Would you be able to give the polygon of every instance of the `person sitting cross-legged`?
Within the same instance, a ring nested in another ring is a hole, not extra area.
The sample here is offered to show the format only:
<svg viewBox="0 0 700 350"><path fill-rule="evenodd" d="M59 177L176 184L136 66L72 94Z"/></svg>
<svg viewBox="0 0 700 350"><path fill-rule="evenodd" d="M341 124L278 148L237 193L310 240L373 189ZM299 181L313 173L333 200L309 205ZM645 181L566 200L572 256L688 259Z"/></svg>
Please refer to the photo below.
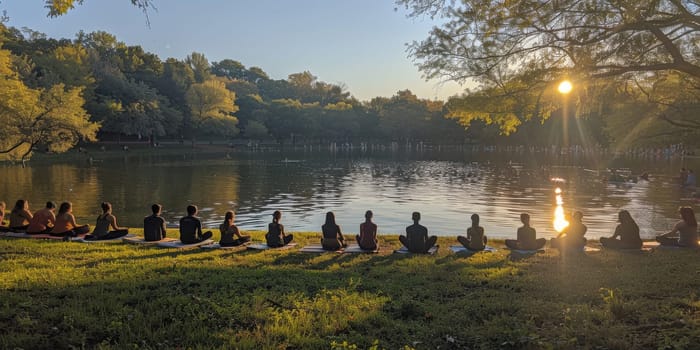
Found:
<svg viewBox="0 0 700 350"><path fill-rule="evenodd" d="M112 205L108 202L103 202L101 206L103 213L97 217L95 227L91 235L86 235L85 240L106 240L119 238L128 235L128 228L120 227L117 225L116 218L112 213Z"/></svg>
<svg viewBox="0 0 700 350"><path fill-rule="evenodd" d="M419 224L421 217L420 212L412 212L412 219L415 224L406 227L406 236L401 235L399 238L400 242L412 253L426 253L436 244L437 238L436 236L428 236L428 231L426 227Z"/></svg>
<svg viewBox="0 0 700 350"><path fill-rule="evenodd" d="M162 211L162 205L158 204L153 204L151 208L153 214L144 218L144 241L160 241L166 237L166 224L164 219L160 216Z"/></svg>
<svg viewBox="0 0 700 350"><path fill-rule="evenodd" d="M507 239L505 241L505 245L509 248L515 250L536 250L541 249L545 246L546 242L545 238L536 239L536 230L530 226L530 216L526 213L521 213L520 218L523 226L517 229L517 240Z"/></svg>
<svg viewBox="0 0 700 350"><path fill-rule="evenodd" d="M195 216L197 213L197 207L193 205L187 205L187 216L182 217L179 222L180 240L183 244L196 244L211 238L213 234L211 231L202 232L201 220Z"/></svg>
<svg viewBox="0 0 700 350"><path fill-rule="evenodd" d="M289 234L285 234L283 225L279 223L281 216L281 211L274 211L273 216L273 220L268 226L268 231L265 236L268 247L275 248L286 246L288 244L293 240L293 235Z"/></svg>
<svg viewBox="0 0 700 350"><path fill-rule="evenodd" d="M600 242L603 247L617 249L642 249L643 243L640 237L640 230L638 226L627 210L621 210L618 214L618 220L619 224L617 226L612 237L601 237Z"/></svg>
<svg viewBox="0 0 700 350"><path fill-rule="evenodd" d="M226 211L224 221L220 226L221 237L219 242L220 246L225 247L239 246L250 241L251 237L247 235L241 235L239 229L234 223L235 217L235 213L232 211Z"/></svg>
<svg viewBox="0 0 700 350"><path fill-rule="evenodd" d="M458 236L457 239L463 246L469 250L476 251L480 251L485 249L487 241L487 238L484 234L484 228L479 225L480 219L478 214L474 214L471 216L472 226L467 229L467 236Z"/></svg>
<svg viewBox="0 0 700 350"><path fill-rule="evenodd" d="M323 236L321 241L323 249L331 251L336 251L347 246L347 245L341 232L340 226L336 224L335 217L333 212L327 212L326 216L326 220L324 225L322 225L322 232Z"/></svg>

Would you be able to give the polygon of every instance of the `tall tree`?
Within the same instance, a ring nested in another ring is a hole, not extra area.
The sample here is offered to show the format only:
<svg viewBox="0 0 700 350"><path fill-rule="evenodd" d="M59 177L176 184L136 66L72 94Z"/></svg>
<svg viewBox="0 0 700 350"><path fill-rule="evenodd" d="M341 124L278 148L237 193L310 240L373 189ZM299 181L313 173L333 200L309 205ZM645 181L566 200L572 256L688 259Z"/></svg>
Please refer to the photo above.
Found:
<svg viewBox="0 0 700 350"><path fill-rule="evenodd" d="M235 105L235 93L228 90L223 82L215 80L207 80L206 82L193 84L188 90L186 94L186 99L190 110L192 127L211 133L227 136L233 136L239 132L236 126L238 119L231 114L238 110L238 106Z"/></svg>
<svg viewBox="0 0 700 350"><path fill-rule="evenodd" d="M499 68L503 71L527 67L535 62L542 63L545 69L552 70L572 69L596 77L615 76L625 74L644 74L657 71L677 71L700 79L700 5L694 0L585 1L567 0L542 2L534 0L515 1L501 0L395 0L400 4L412 10L411 16L430 15L444 17L444 23L434 28L427 39L410 45L411 53L421 62L420 67L428 77L444 77L457 80L486 76L494 69Z"/></svg>
<svg viewBox="0 0 700 350"><path fill-rule="evenodd" d="M210 76L210 65L207 59L204 54L193 52L192 54L187 56L185 62L187 63L194 73L195 81L199 83L202 83L207 80Z"/></svg>

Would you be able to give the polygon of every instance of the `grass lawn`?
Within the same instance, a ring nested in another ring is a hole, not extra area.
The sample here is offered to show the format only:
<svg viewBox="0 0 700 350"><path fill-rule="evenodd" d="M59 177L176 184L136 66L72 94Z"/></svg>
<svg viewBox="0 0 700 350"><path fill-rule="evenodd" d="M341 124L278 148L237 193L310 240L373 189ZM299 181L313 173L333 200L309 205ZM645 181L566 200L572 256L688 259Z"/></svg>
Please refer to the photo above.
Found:
<svg viewBox="0 0 700 350"><path fill-rule="evenodd" d="M120 244L91 244L0 238L0 349L73 348L219 348L312 349L345 348L414 349L499 348L684 349L700 347L700 254L694 250L659 250L649 253L601 252L561 257L555 250L518 260L510 259L507 249L468 257L451 253L447 247L456 242L454 237L438 239L441 248L436 256L406 256L389 253L400 246L396 236L381 236L382 253L374 255L308 254L294 250L278 251L175 250ZM299 246L318 242L318 233L294 233ZM262 232L253 232L255 239L262 240Z"/></svg>

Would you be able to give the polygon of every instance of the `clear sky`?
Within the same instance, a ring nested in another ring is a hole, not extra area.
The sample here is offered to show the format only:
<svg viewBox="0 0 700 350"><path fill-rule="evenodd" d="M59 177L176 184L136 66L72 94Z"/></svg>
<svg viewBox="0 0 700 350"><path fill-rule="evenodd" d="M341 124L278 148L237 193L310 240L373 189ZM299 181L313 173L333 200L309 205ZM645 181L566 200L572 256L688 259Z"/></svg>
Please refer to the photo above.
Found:
<svg viewBox="0 0 700 350"><path fill-rule="evenodd" d="M63 17L47 18L43 0L1 0L0 9L6 10L10 20L8 26L27 27L55 38L74 38L79 29L88 32L99 30L107 31L129 45L140 45L146 50L157 54L163 60L169 57L182 59L194 51L203 53L211 62L228 58L240 61L247 67L259 66L274 79L284 79L290 74L308 70L325 82L344 85L357 99L366 100L376 96L390 96L403 89L410 89L421 98L442 99L461 92L465 89L454 82L425 81L407 53L405 43L425 38L433 24L429 18L419 19L406 18L406 10L397 7L391 0L155 0L157 11L149 11L150 29L144 15L127 0L87 0Z"/></svg>

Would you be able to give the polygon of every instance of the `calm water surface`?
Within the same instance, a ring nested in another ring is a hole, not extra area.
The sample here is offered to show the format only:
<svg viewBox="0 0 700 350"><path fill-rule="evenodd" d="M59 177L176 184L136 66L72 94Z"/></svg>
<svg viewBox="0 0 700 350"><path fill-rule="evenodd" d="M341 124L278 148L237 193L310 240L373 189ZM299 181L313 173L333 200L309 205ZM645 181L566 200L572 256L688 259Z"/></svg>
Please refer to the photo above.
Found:
<svg viewBox="0 0 700 350"><path fill-rule="evenodd" d="M48 200L73 202L75 215L79 222L93 225L101 200L111 201L120 225L139 227L155 201L164 205L164 216L170 225L175 225L189 203L196 204L206 226L214 227L220 223L226 210L236 209L239 227L251 230L265 230L274 209L283 211L282 222L288 231L319 231L327 211L333 211L344 232L357 233L365 211L373 209L380 233L402 233L411 220L411 211L419 211L432 235L456 235L465 233L471 214L478 213L489 237L514 237L521 212L529 212L539 236L550 237L556 234L552 227L552 215L555 205L554 188L562 187L565 211L582 210L590 238L610 235L615 228L618 209L628 209L638 222L643 236L648 238L671 227L677 220L677 207L682 204L695 206L691 191L679 189L676 178L681 166L700 169L699 160L625 160L605 161L593 158L551 159L538 154L408 153L317 153L232 153L230 157L214 155L147 156L131 155L92 163L33 164L26 168L15 166L0 166L0 199L12 206L17 198L28 198L32 211L39 209ZM628 168L632 173L651 172L650 182L641 181L632 186L618 187L606 183L596 170L609 167ZM566 179L564 183L551 182L552 176Z"/></svg>

